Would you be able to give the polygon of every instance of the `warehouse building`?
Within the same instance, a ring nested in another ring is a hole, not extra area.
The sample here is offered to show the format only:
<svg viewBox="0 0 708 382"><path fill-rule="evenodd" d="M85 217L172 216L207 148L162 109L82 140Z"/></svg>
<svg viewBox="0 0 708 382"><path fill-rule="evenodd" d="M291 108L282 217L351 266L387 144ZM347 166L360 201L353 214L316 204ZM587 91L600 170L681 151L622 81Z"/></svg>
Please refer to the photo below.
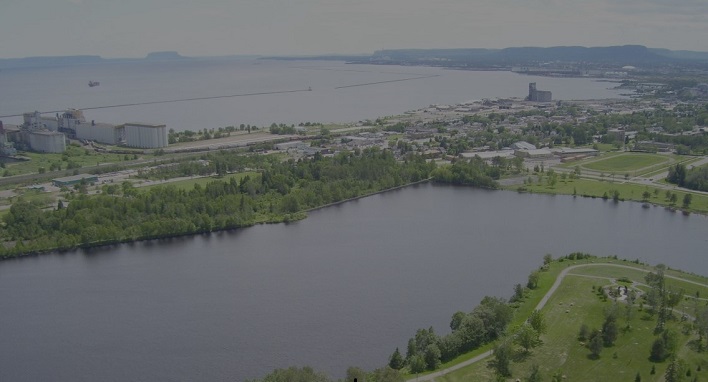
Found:
<svg viewBox="0 0 708 382"><path fill-rule="evenodd" d="M77 184L84 182L88 184L93 184L98 182L98 178L96 175L84 174L78 174L80 175L71 176L60 178L53 179L52 182L56 187L69 186Z"/></svg>
<svg viewBox="0 0 708 382"><path fill-rule="evenodd" d="M167 147L168 143L168 133L166 125L147 124L135 123L128 123L124 125L124 130L125 144L130 147L145 148L158 148Z"/></svg>

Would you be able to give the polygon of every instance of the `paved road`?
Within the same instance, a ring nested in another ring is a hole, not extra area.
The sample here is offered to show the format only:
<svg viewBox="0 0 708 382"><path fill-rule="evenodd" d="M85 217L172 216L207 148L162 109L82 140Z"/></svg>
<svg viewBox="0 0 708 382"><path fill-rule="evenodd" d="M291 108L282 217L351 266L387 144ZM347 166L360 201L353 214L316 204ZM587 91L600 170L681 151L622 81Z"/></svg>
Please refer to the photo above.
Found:
<svg viewBox="0 0 708 382"><path fill-rule="evenodd" d="M609 266L649 272L644 269L626 265L605 263L600 263L596 264L581 264L570 266L562 270L557 277L554 283L548 291L539 302L535 309L540 310L544 307L550 298L561 284L566 275L572 270L583 267L594 266ZM490 350L463 362L445 369L440 370L430 374L410 379L407 381L434 381L434 379L482 360L490 356L493 352ZM665 275L665 277L707 287L708 285L692 281L669 275Z"/></svg>

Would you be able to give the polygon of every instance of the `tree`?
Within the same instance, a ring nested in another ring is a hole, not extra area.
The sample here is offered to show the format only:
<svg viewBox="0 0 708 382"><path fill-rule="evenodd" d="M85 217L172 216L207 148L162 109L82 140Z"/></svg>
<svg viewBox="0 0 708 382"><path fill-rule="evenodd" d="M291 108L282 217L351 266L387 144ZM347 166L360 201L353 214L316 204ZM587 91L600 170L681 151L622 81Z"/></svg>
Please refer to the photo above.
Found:
<svg viewBox="0 0 708 382"><path fill-rule="evenodd" d="M673 357L670 363L667 367L664 378L666 382L677 382L681 381L684 374L685 373L683 363L675 357Z"/></svg>
<svg viewBox="0 0 708 382"><path fill-rule="evenodd" d="M692 194L688 194L688 193L684 195L683 202L683 207L688 209L692 201Z"/></svg>
<svg viewBox="0 0 708 382"><path fill-rule="evenodd" d="M511 344L507 341L502 341L496 345L493 351L494 359L490 361L490 365L495 371L497 375L504 377L510 377L511 373L510 364L512 356L512 349Z"/></svg>
<svg viewBox="0 0 708 382"><path fill-rule="evenodd" d="M618 202L620 199L620 194L618 190L611 190L612 198L614 202Z"/></svg>
<svg viewBox="0 0 708 382"><path fill-rule="evenodd" d="M417 354L410 359L409 364L411 372L412 373L419 373L425 371L426 367L426 363L424 358L422 354Z"/></svg>
<svg viewBox="0 0 708 382"><path fill-rule="evenodd" d="M404 360L400 352L398 347L397 347L394 352L391 356L389 360L389 365L392 369L397 370L399 370L403 368L404 364Z"/></svg>
<svg viewBox="0 0 708 382"><path fill-rule="evenodd" d="M454 313L451 320L450 325L450 327L453 332L459 329L462 323L462 322L467 314L465 312L459 311L455 313Z"/></svg>
<svg viewBox="0 0 708 382"><path fill-rule="evenodd" d="M641 376L639 372L638 371L635 377L634 382L641 382Z"/></svg>
<svg viewBox="0 0 708 382"><path fill-rule="evenodd" d="M533 271L528 277L527 287L530 289L536 289L538 286L540 275L538 271Z"/></svg>
<svg viewBox="0 0 708 382"><path fill-rule="evenodd" d="M516 334L514 338L516 343L522 347L526 353L529 353L532 348L537 344L538 338L538 333L529 325L523 325Z"/></svg>
<svg viewBox="0 0 708 382"><path fill-rule="evenodd" d="M646 202L651 197L651 193L647 190L645 190L642 194L642 200Z"/></svg>
<svg viewBox="0 0 708 382"><path fill-rule="evenodd" d="M441 352L439 348L436 344L430 344L426 347L424 355L426 366L428 370L436 370L440 366L441 362L440 360L441 356Z"/></svg>
<svg viewBox="0 0 708 382"><path fill-rule="evenodd" d="M591 352L591 358L598 359L602 350L603 346L603 341L600 334L595 330L592 335L588 344L588 348Z"/></svg>
<svg viewBox="0 0 708 382"><path fill-rule="evenodd" d="M514 294L510 300L510 302L516 302L522 300L524 296L524 287L520 284L516 284L514 287Z"/></svg>
<svg viewBox="0 0 708 382"><path fill-rule="evenodd" d="M543 257L543 264L546 265L550 264L553 260L552 254L548 253Z"/></svg>
<svg viewBox="0 0 708 382"><path fill-rule="evenodd" d="M667 354L666 353L666 349L665 342L663 337L658 337L653 343L651 348L650 357L651 361L659 362L665 359Z"/></svg>
<svg viewBox="0 0 708 382"><path fill-rule="evenodd" d="M545 333L547 328L544 315L538 310L534 310L529 318L529 323L531 326L539 335Z"/></svg>
<svg viewBox="0 0 708 382"><path fill-rule="evenodd" d="M602 337L604 345L608 347L613 345L617 337L618 331L616 321L616 319L612 318L613 319L607 318L603 325L602 332Z"/></svg>

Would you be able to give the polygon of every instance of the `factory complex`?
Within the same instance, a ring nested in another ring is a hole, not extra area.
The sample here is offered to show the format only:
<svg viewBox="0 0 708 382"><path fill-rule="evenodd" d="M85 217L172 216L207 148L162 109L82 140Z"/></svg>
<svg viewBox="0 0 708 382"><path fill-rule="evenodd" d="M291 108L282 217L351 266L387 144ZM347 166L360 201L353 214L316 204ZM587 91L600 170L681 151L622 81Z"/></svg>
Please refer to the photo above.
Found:
<svg viewBox="0 0 708 382"><path fill-rule="evenodd" d="M0 155L10 156L16 154L16 148L27 149L32 151L52 153L60 153L65 151L67 138L106 144L148 149L166 148L168 144L168 132L165 124L128 123L121 125L114 125L92 121L87 122L81 110L69 109L62 113L58 113L52 117L43 116L37 111L23 114L23 124L19 126L4 126L0 120Z"/></svg>

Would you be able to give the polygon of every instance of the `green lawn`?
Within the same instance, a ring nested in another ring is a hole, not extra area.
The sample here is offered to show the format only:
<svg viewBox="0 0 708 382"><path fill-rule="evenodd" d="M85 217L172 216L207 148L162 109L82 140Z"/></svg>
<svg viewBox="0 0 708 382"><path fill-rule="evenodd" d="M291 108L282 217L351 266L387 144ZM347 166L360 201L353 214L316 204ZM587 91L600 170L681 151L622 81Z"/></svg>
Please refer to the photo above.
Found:
<svg viewBox="0 0 708 382"><path fill-rule="evenodd" d="M611 198L604 202L612 203L611 196L611 191L615 190L619 191L621 199L643 202L643 192L648 191L650 196L647 202L663 206L670 206L670 202L665 197L665 190L654 187L630 183L620 183L624 178L618 176L614 177L614 181L608 176L605 181L592 180L592 179L559 180L554 187L547 186L545 177L540 186L537 181L537 176L532 175L533 184L525 186L528 192L539 193L572 195L575 193L579 197L584 196L600 198L606 193ZM689 209L694 212L704 213L708 213L708 196L697 194L692 194L692 201ZM678 201L675 207L681 207L682 202L685 192L672 190L671 192L677 195ZM507 188L515 190L519 186L512 186ZM655 190L659 190L656 196Z"/></svg>
<svg viewBox="0 0 708 382"><path fill-rule="evenodd" d="M655 338L653 331L656 322L644 312L635 307L628 319L626 305L619 305L620 311L618 322L620 333L614 345L603 349L599 359L594 360L589 357L590 352L577 338L578 330L583 323L592 329L598 329L602 325L604 310L613 305L612 299L603 302L592 289L597 286L613 286L612 282L608 279L572 275L568 275L543 310L549 331L541 337L542 344L524 356L518 348L517 359L511 366L513 375L511 380L518 378L525 380L533 364L539 365L543 380L550 380L553 373L560 372L569 381L632 381L637 373L641 374L642 381L661 381L668 362L654 364L648 359L652 342ZM485 360L449 374L435 380L450 382L495 380ZM688 347L683 346L678 355L689 364L694 374L699 364L703 371L698 372L699 380L704 380L708 375L708 357L703 353L697 353ZM669 324L679 335L680 345L685 345L691 337L681 334L682 324L676 320ZM604 270L616 276L623 276L622 268L600 267L600 274ZM596 268L585 267L573 270L572 273L595 273ZM630 278L645 272L627 270ZM649 375L653 364L656 368L656 375ZM628 325L629 330L621 330Z"/></svg>
<svg viewBox="0 0 708 382"><path fill-rule="evenodd" d="M582 167L592 170L604 172L611 172L618 173L635 171L644 168L670 161L670 159L664 156L649 154L625 153L623 154L604 159L582 165Z"/></svg>
<svg viewBox="0 0 708 382"><path fill-rule="evenodd" d="M647 273L639 270L632 270L609 266L598 266L596 267L580 268L572 271L573 274L579 274L593 276L618 278L622 277L626 277L635 282L645 284L646 282L644 278ZM705 286L698 285L680 280L676 280L668 277L665 279L666 287L675 290L684 289L686 295L693 296L698 292L700 297L708 298L708 279L693 275L694 276L673 272L666 272L667 275L675 276L678 274L681 278L688 279L704 284ZM648 268L649 271L654 271L654 268ZM627 265L634 266L634 264L624 264Z"/></svg>

